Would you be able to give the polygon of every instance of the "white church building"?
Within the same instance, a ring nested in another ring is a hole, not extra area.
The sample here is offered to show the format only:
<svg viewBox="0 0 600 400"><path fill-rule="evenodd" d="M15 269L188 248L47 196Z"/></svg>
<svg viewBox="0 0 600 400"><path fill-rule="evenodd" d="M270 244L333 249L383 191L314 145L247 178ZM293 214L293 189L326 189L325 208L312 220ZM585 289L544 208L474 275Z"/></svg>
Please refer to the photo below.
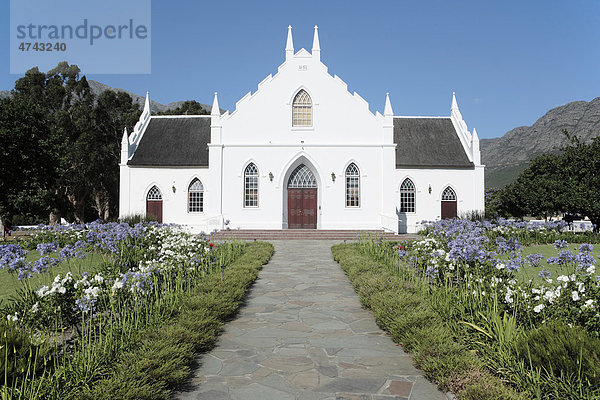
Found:
<svg viewBox="0 0 600 400"><path fill-rule="evenodd" d="M359 95L348 91L346 83L336 75L332 76L321 60L318 30L315 26L312 52L302 49L294 51L291 27L288 27L285 61L279 66L276 74L267 76L253 93L249 92L238 101L234 111L221 113L216 92L210 116L151 116L148 96L141 116L132 133L123 135L120 169L120 216L152 213L160 222L186 225L194 232L227 229L380 229L400 233L417 231L422 221L446 218L484 209L484 167L481 163L477 131L469 132L453 93L450 116L395 116L387 94L383 113L370 111L368 103Z"/></svg>

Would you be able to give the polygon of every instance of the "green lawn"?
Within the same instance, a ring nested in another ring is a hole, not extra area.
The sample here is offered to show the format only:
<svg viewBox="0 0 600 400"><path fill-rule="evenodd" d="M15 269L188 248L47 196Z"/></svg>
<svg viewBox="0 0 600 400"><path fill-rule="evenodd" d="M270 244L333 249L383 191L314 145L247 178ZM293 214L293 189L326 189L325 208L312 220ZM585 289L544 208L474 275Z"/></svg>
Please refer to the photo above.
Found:
<svg viewBox="0 0 600 400"><path fill-rule="evenodd" d="M35 290L44 285L49 285L57 274L65 275L69 270L75 275L79 275L85 272L95 272L100 263L104 261L101 254L90 252L86 252L86 259L72 259L68 262L64 262L54 268L47 271L47 273L36 275L28 280L31 288ZM5 302L16 294L19 289L23 288L25 281L19 281L16 274L12 274L4 269L0 269L0 302ZM32 250L27 257L28 261L34 261L40 258L39 251Z"/></svg>
<svg viewBox="0 0 600 400"><path fill-rule="evenodd" d="M540 253L545 257L541 262L542 267L533 267L527 264L519 271L518 276L523 282L527 282L531 279L538 283L542 283L543 281L538 275L542 268L546 268L551 274L550 278L554 280L561 275L568 275L573 273L573 267L564 268L555 264L547 264L545 260L549 257L556 257L559 251L552 244L532 246L522 248L523 257L532 254ZM593 253L597 261L597 266L599 272L600 268L598 257L600 256L600 245L595 245L594 248ZM580 244L569 244L569 249L576 254L578 253Z"/></svg>

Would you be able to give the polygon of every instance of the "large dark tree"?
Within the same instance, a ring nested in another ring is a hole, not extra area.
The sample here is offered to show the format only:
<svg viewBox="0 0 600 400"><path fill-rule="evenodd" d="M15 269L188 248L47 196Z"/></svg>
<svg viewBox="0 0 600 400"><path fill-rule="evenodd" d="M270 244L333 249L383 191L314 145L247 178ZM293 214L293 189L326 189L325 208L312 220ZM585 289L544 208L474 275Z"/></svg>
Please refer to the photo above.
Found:
<svg viewBox="0 0 600 400"><path fill-rule="evenodd" d="M124 126L130 129L139 115L138 107L134 105L129 95L107 91L97 97L93 95L85 77L79 77L79 68L62 61L57 67L45 74L34 68L26 72L25 76L16 81L11 99L0 113L0 129L12 130L11 124L22 128L22 136L30 138L28 147L17 143L10 148L13 158L20 160L30 157L29 153L43 153L43 174L22 162L14 163L28 189L10 187L17 197L31 198L35 206L9 198L0 210L0 215L23 214L31 213L51 215L51 222L61 215L71 217L77 222L86 222L86 210L96 210L92 218L108 219L117 210L118 194L118 164L120 156L120 143ZM37 113L34 117L28 117L28 113Z"/></svg>

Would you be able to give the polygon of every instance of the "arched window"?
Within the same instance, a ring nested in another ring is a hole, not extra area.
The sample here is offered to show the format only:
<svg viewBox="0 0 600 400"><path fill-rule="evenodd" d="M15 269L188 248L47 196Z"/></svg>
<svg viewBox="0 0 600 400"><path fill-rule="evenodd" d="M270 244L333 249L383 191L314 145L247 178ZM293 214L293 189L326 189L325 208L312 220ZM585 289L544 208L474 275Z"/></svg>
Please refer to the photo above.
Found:
<svg viewBox="0 0 600 400"><path fill-rule="evenodd" d="M300 90L296 95L293 100L292 113L292 126L312 126L312 102L310 97L308 93L304 90Z"/></svg>
<svg viewBox="0 0 600 400"><path fill-rule="evenodd" d="M360 207L360 173L358 167L352 162L346 169L345 173L346 193L346 207Z"/></svg>
<svg viewBox="0 0 600 400"><path fill-rule="evenodd" d="M204 190L203 185L199 179L195 178L191 183L188 188L188 212L203 212L203 194Z"/></svg>
<svg viewBox="0 0 600 400"><path fill-rule="evenodd" d="M292 173L288 181L288 188L316 188L317 186L316 180L313 174L309 168L305 164L300 164Z"/></svg>
<svg viewBox="0 0 600 400"><path fill-rule="evenodd" d="M244 207L258 207L258 179L259 175L258 170L254 163L249 163L244 172Z"/></svg>
<svg viewBox="0 0 600 400"><path fill-rule="evenodd" d="M158 188L157 186L153 186L149 191L147 195L147 200L162 200L162 196L161 192Z"/></svg>
<svg viewBox="0 0 600 400"><path fill-rule="evenodd" d="M401 185L400 190L400 212L415 212L415 187L413 182L408 178L406 178Z"/></svg>
<svg viewBox="0 0 600 400"><path fill-rule="evenodd" d="M442 195L442 200L445 201L456 201L456 195L454 191L451 187L448 186L443 192Z"/></svg>

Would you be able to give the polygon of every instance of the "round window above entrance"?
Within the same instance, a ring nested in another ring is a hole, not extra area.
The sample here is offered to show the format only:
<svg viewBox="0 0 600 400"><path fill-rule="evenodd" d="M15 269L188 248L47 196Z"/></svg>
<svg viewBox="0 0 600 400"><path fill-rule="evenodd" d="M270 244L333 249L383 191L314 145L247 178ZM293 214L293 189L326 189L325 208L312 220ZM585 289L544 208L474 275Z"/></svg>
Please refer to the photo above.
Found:
<svg viewBox="0 0 600 400"><path fill-rule="evenodd" d="M288 188L317 188L317 183L315 178L312 172L306 165L300 164L292 173L288 181Z"/></svg>

